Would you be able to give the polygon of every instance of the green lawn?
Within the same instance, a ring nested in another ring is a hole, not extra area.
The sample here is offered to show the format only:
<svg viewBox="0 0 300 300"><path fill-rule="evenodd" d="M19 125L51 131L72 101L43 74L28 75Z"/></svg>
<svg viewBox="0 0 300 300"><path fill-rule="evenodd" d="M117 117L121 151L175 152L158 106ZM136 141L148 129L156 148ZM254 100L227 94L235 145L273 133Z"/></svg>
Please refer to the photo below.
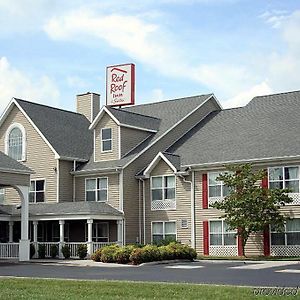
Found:
<svg viewBox="0 0 300 300"><path fill-rule="evenodd" d="M207 300L211 299L215 300L220 299L281 299L286 298L281 296L269 296L265 297L261 296L254 296L252 288L246 288L226 286L201 285L189 284L176 284L129 282L123 281L87 281L65 280L29 279L18 279L2 278L0 281L0 299L29 299L31 300L38 299L123 299L203 299ZM287 297L294 299L300 299L299 295L295 297Z"/></svg>

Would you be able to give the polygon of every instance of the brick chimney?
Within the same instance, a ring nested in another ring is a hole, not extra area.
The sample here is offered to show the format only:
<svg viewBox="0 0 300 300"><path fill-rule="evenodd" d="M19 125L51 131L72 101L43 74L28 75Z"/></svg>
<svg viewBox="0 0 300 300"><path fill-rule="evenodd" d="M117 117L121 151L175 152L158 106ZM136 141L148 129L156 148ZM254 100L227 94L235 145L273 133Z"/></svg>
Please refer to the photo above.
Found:
<svg viewBox="0 0 300 300"><path fill-rule="evenodd" d="M88 93L81 94L76 96L77 102L76 109L77 113L79 113L85 115L88 120L92 123L94 119L100 110L100 95L95 93L87 92Z"/></svg>

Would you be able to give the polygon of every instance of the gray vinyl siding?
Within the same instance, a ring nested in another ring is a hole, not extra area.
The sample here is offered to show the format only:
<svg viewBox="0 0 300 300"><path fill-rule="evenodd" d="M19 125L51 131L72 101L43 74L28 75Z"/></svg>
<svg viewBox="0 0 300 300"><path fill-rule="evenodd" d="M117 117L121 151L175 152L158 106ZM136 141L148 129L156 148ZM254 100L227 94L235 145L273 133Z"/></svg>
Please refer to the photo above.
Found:
<svg viewBox="0 0 300 300"><path fill-rule="evenodd" d="M40 179L42 178L46 180L45 202L57 202L57 175L56 171L57 165L57 161L53 152L50 148L18 108L15 105L12 110L0 128L0 151L5 152L5 135L8 128L12 123L19 123L23 125L26 131L26 142L27 146L26 153L26 159L23 163L35 172L35 173L31 175L31 179ZM19 199L17 194L12 188L7 188L5 194L5 201L7 204L12 203L19 203Z"/></svg>
<svg viewBox="0 0 300 300"><path fill-rule="evenodd" d="M134 129L125 127L121 127L121 156L123 156L131 150L148 137L151 133L144 131Z"/></svg>
<svg viewBox="0 0 300 300"><path fill-rule="evenodd" d="M150 178L146 182L146 202L146 242L149 243L151 242L151 222L156 221L176 221L177 235L177 240L183 243L191 245L191 203L190 184L182 182L184 180L176 176L176 210L159 210L151 211L151 195ZM150 176L169 175L174 175L173 171L170 168L165 162L161 160L153 170ZM188 223L188 228L181 228L181 219L186 219Z"/></svg>
<svg viewBox="0 0 300 300"><path fill-rule="evenodd" d="M113 207L117 209L119 209L119 174L112 174L104 175L106 174L103 174L99 175L85 176L75 177L75 201L85 201L85 180L89 178L107 177L108 179L108 199L107 203L111 205Z"/></svg>
<svg viewBox="0 0 300 300"><path fill-rule="evenodd" d="M73 167L73 162L71 161L65 161L59 160L59 202L72 202L73 200L73 177L70 173Z"/></svg>
<svg viewBox="0 0 300 300"><path fill-rule="evenodd" d="M98 123L95 129L95 138L94 136L95 142L94 140L95 146L94 150L95 152L95 161L102 161L119 159L119 127L105 112L105 114L102 118ZM108 152L101 152L101 129L104 128L111 128L112 130L112 151Z"/></svg>

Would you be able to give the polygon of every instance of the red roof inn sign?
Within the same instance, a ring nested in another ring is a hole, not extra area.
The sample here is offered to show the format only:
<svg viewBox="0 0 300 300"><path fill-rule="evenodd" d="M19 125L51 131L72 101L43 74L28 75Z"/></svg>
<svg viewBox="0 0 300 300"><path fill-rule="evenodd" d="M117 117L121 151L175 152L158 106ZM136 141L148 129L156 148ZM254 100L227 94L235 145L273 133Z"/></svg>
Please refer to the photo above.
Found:
<svg viewBox="0 0 300 300"><path fill-rule="evenodd" d="M135 98L135 64L125 64L112 66L107 67L106 74L106 105L111 106L118 106L134 104Z"/></svg>

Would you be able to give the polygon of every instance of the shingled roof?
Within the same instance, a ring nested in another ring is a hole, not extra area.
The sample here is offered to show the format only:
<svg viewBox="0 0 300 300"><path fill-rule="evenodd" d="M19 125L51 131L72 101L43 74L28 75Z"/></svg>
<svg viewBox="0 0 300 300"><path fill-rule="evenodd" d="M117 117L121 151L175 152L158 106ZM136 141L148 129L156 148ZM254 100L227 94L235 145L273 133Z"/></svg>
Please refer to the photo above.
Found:
<svg viewBox="0 0 300 300"><path fill-rule="evenodd" d="M300 91L256 97L244 107L232 109L228 109L221 111L212 113L166 151L180 155L182 166L214 164L220 164L228 162L264 160L272 158L281 158L300 157L300 137L299 133L300 123Z"/></svg>
<svg viewBox="0 0 300 300"><path fill-rule="evenodd" d="M56 151L61 157L67 157L77 159L88 160L92 154L93 148L93 133L88 129L90 124L87 118L81 114L76 113L55 108L15 98L15 100L21 107Z"/></svg>
<svg viewBox="0 0 300 300"><path fill-rule="evenodd" d="M24 165L17 161L4 154L4 153L0 151L0 172L2 171L6 172L17 173L29 174L33 173L33 171Z"/></svg>

